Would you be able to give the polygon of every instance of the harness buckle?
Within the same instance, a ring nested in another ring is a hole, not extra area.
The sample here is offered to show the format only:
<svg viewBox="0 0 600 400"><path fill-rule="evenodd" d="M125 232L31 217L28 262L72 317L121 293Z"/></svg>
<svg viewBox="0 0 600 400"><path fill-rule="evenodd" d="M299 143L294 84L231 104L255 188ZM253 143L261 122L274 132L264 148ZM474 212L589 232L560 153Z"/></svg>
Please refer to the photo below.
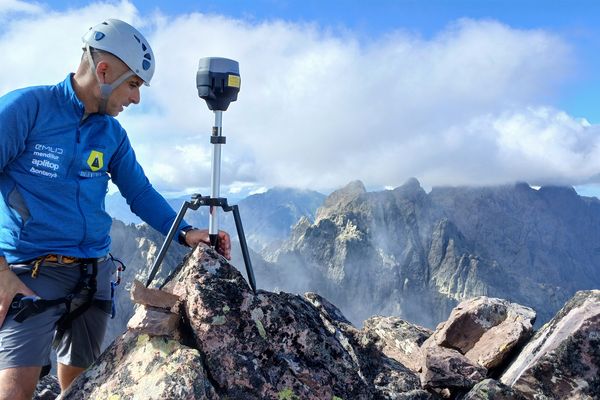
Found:
<svg viewBox="0 0 600 400"><path fill-rule="evenodd" d="M38 296L24 296L21 294L16 295L11 304L11 308L15 310L19 310L13 319L18 322L22 322L30 316L37 314L45 310L42 299Z"/></svg>

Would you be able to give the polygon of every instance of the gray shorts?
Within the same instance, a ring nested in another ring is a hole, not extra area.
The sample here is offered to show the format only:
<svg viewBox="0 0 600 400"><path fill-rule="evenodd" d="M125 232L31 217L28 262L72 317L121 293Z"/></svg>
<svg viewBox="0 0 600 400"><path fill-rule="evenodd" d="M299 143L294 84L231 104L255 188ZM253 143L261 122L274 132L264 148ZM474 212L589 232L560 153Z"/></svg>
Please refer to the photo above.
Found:
<svg viewBox="0 0 600 400"><path fill-rule="evenodd" d="M50 355L57 322L67 308L61 304L49 308L40 314L30 316L21 323L13 320L14 314L9 314L0 329L0 370L13 367L42 366L50 365ZM71 323L71 327L65 333L57 348L58 362L76 367L87 368L100 354L100 347L105 334L109 314L93 305ZM79 264L66 264L46 263L41 265L37 278L31 278L31 265L14 264L11 268L27 286L44 299L54 299L63 297L71 293L80 279L81 273ZM110 300L111 296L110 282L116 269L113 260L109 258L98 264L96 300ZM73 300L72 309L86 300L84 293Z"/></svg>

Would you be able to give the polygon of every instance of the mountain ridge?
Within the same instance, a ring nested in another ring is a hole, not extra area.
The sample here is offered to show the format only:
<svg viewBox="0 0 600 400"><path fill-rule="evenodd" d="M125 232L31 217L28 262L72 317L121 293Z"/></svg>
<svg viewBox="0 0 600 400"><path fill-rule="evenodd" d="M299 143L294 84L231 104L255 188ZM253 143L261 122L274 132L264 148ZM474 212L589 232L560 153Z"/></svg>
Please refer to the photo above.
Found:
<svg viewBox="0 0 600 400"><path fill-rule="evenodd" d="M378 313L399 315L431 327L459 301L477 295L490 295L516 301L539 310L540 321L548 320L574 292L600 286L600 272L594 267L600 264L600 252L593 241L600 240L600 201L579 196L572 188L548 186L536 190L523 183L491 187L437 187L426 193L415 178L392 191L366 192L362 183L354 182L332 194L318 211L314 223L306 221L296 225L289 238L275 258L275 264L297 266L305 270L311 290L320 290L356 322ZM440 316L429 321L419 319L418 313ZM356 295L359 288L371 295ZM309 287L296 287L296 291L300 292Z"/></svg>

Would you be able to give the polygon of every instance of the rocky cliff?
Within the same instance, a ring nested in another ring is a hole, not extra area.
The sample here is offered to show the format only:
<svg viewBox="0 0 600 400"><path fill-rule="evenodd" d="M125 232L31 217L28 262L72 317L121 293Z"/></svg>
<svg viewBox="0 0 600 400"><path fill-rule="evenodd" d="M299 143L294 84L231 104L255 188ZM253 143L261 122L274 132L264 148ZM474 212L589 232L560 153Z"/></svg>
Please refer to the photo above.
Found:
<svg viewBox="0 0 600 400"><path fill-rule="evenodd" d="M127 331L109 347L95 364L81 375L63 396L63 400L84 399L391 399L594 399L600 397L598 343L600 327L600 291L580 292L528 342L533 332L534 310L505 300L483 297L465 301L452 311L448 319L433 332L395 317L376 317L368 320L362 329L355 328L332 303L317 294L308 293L303 296L263 291L253 293L237 270L211 250L198 247L187 259L175 278L161 292L135 285L132 295L138 306Z"/></svg>
<svg viewBox="0 0 600 400"><path fill-rule="evenodd" d="M316 214L315 220L301 219L294 228L288 241L272 257L276 265L269 279L280 282L278 287L295 292L316 291L328 297L344 311L353 322L359 323L374 314L398 315L432 328L442 320L459 301L481 295L510 299L538 310L538 324L547 321L576 291L600 287L600 200L578 196L571 188L545 187L535 190L526 184L475 188L434 188L429 194L424 191L417 180L413 179L397 189L379 192L367 192L361 182L354 182L330 195Z"/></svg>

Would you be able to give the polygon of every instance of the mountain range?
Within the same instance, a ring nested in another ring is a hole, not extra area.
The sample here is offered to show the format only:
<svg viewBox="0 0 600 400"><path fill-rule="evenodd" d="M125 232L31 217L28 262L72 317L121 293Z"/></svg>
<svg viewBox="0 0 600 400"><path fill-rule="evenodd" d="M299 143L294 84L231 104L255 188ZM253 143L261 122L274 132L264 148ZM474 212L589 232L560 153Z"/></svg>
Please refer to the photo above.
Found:
<svg viewBox="0 0 600 400"><path fill-rule="evenodd" d="M524 183L490 187L436 187L427 193L416 179L392 190L368 192L362 182L353 182L326 197L316 192L277 188L239 201L239 205L259 288L299 293L314 291L332 300L356 326L373 315L393 315L402 317L428 327L434 327L462 300L481 295L504 298L533 308L538 312L538 325L548 320L576 291L600 287L600 200L578 195L572 188L547 186L535 189ZM115 232L129 231L120 235L134 240L126 252L130 253L143 244L155 248L160 245L160 234L153 239L156 243L150 246L139 229L151 230L146 227L120 224ZM198 226L206 226L205 211L189 212L188 222ZM153 254L146 249L138 264L135 269L147 269ZM238 244L234 243L234 263L243 270ZM224 217L222 226L236 236L231 219Z"/></svg>

